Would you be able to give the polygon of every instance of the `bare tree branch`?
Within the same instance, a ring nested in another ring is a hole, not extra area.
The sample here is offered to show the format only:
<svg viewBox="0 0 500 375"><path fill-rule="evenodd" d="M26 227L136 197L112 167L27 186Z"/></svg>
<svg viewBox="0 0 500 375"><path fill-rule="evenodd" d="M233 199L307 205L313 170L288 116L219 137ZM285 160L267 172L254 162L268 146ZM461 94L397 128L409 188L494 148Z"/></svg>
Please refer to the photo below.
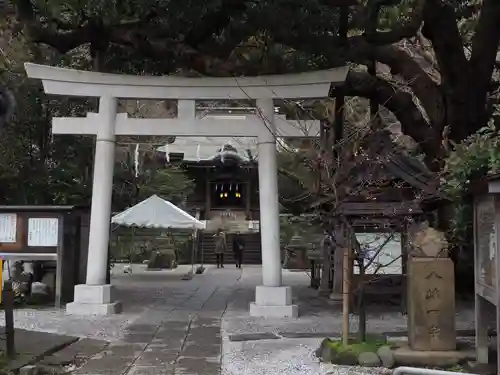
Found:
<svg viewBox="0 0 500 375"><path fill-rule="evenodd" d="M363 72L350 71L345 84L342 88L347 96L359 96L367 98L375 98L380 105L384 106L392 112L401 123L402 131L406 134L412 137L426 154L430 165L435 164L437 160L441 158L443 150L442 149L440 133L427 122L414 102L410 93L399 90L386 81Z"/></svg>

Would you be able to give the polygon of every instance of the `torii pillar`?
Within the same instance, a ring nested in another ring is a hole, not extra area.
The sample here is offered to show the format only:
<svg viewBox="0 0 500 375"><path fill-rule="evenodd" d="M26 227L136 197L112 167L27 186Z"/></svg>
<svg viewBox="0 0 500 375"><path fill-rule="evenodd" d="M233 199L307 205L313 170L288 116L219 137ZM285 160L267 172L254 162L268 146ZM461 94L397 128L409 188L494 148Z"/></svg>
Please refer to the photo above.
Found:
<svg viewBox="0 0 500 375"><path fill-rule="evenodd" d="M290 75L223 78L142 77L71 70L27 63L25 67L29 77L41 79L46 93L50 94L95 97L100 97L98 114L90 113L84 118L53 118L53 134L80 134L95 135L96 139L90 229L86 284L75 286L75 301L66 306L67 312L73 314L92 314L105 315L119 312L121 304L113 299L113 286L106 283L106 279L111 212L111 204L115 150L115 136L120 135L150 135L232 137L254 137L258 138L259 166L260 227L262 247L262 286L257 286L255 302L250 305L250 315L265 317L294 317L298 315L298 307L292 304L292 287L282 285L276 142L276 137L299 137L318 136L319 123L315 121L290 121L274 114L274 99L327 98L331 85L344 83L348 71L347 67L337 69ZM124 114L117 114L117 98L150 99L178 99L178 119L133 119ZM241 120L234 120L227 116L222 119L210 118L196 119L195 100L256 99L257 112ZM300 127L305 124L306 130Z"/></svg>

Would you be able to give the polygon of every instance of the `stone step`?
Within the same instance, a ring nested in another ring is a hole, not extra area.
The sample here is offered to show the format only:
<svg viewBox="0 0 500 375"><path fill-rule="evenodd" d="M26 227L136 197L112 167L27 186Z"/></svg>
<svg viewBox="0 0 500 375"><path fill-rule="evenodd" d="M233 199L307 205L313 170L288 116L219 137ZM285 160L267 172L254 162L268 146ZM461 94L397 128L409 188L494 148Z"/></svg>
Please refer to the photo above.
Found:
<svg viewBox="0 0 500 375"><path fill-rule="evenodd" d="M242 234L245 241L245 249L243 257L243 262L246 264L261 264L261 255L260 236L258 233L246 234ZM215 245L216 238L211 233L203 233L200 237L198 244L198 261L201 261L202 252L203 250L203 262L207 264L216 264ZM228 240L228 250L225 257L229 263L232 259L232 235L229 233Z"/></svg>

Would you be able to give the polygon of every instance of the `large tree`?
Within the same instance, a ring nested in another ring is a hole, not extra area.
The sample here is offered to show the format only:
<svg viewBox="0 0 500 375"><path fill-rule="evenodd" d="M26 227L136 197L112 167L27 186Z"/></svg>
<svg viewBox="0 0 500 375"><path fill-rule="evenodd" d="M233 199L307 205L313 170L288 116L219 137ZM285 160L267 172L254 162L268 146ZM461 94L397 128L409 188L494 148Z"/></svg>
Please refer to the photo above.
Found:
<svg viewBox="0 0 500 375"><path fill-rule="evenodd" d="M188 71L208 75L250 75L334 67L349 61L359 67L375 60L389 68L389 74L374 76L361 69L352 70L343 89L346 95L370 98L391 111L401 123L402 132L414 138L430 162L443 156L443 135L458 142L485 124L491 113L491 97L496 89L492 82L500 39L500 2L496 0L266 0L259 1L229 0L194 1L176 0L143 0L103 1L13 0L26 34L32 41L51 46L62 54L87 45L92 57L101 59L103 67L111 71L168 74ZM348 7L350 12L348 41L339 37L339 27L343 28L338 6ZM141 63L137 64L137 55L141 55Z"/></svg>

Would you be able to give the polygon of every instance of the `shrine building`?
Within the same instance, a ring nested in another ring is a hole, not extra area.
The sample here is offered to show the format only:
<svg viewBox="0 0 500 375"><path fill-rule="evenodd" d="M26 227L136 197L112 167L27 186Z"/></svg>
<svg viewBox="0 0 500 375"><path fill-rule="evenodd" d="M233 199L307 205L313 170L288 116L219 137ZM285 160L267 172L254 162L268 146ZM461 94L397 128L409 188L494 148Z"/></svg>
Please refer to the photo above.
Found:
<svg viewBox="0 0 500 375"><path fill-rule="evenodd" d="M256 139L248 137L232 137L222 138L200 137L177 137L173 143L158 149L169 163L181 166L185 171L187 175L195 184L194 193L186 203L188 210L206 223L206 231L202 233L198 243L199 249L199 254L204 254L204 262L211 263L215 260L213 252L214 244L213 233L221 227L228 235L228 247L232 245L232 237L237 231L243 236L246 246L244 263L261 264L261 245L259 227L259 217L260 219L257 160L258 156Z"/></svg>

